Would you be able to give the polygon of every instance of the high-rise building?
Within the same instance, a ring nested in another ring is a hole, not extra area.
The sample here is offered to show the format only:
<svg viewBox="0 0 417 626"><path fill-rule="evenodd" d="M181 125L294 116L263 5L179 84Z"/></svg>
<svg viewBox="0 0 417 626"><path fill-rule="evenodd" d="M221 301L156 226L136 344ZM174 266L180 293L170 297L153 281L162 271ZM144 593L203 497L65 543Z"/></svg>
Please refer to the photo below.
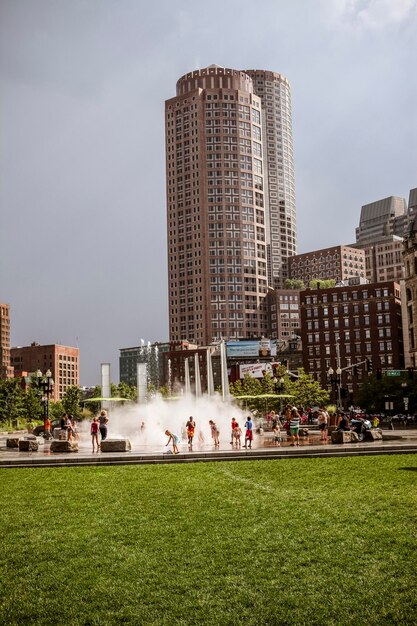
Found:
<svg viewBox="0 0 417 626"><path fill-rule="evenodd" d="M416 208L413 204L413 194L417 189L410 190L410 198L408 210L405 198L391 196L375 202L362 206L359 226L356 229L356 243L352 246L364 250L366 262L366 277L372 283L393 280L399 282L403 277L403 261L402 257L403 243L403 238L407 232L410 223L415 215Z"/></svg>
<svg viewBox="0 0 417 626"><path fill-rule="evenodd" d="M212 66L187 74L178 80L176 96L166 101L165 111L166 129L167 213L170 341L178 341L186 339L204 346L222 338L228 339L249 338L265 334L267 327L265 298L270 280L281 281L284 256L295 251L295 219L290 106L288 81L277 74L251 71L261 88L261 74L275 76L273 94L269 93L270 86L263 85L262 97L258 96L248 72ZM279 149L275 143L285 137L286 147ZM283 182L288 172L292 176L291 183ZM274 206L273 223L270 214L270 206ZM268 115L268 106L275 112ZM275 124L274 128L268 126L268 122Z"/></svg>
<svg viewBox="0 0 417 626"><path fill-rule="evenodd" d="M13 368L10 361L10 307L8 304L0 303L0 379L13 378Z"/></svg>
<svg viewBox="0 0 417 626"><path fill-rule="evenodd" d="M74 347L64 346L55 344L49 345L41 345L34 342L29 346L11 348L11 361L14 366L16 375L20 376L25 372L31 374L35 374L37 370L41 370L45 374L47 370L50 370L55 383L53 393L51 399L55 401L62 399L69 386L79 386L79 349Z"/></svg>
<svg viewBox="0 0 417 626"><path fill-rule="evenodd" d="M267 213L267 241L269 284L274 288L282 288L284 281L288 276L287 258L296 254L297 248L294 160L292 134L292 120L291 91L288 79L279 73L262 70L244 70L252 78L254 91L261 98L262 112L262 134L264 142L265 186Z"/></svg>
<svg viewBox="0 0 417 626"><path fill-rule="evenodd" d="M407 222L407 204L405 198L391 196L362 206L359 225L356 229L356 243L361 246L366 244L378 242L389 236L403 236Z"/></svg>

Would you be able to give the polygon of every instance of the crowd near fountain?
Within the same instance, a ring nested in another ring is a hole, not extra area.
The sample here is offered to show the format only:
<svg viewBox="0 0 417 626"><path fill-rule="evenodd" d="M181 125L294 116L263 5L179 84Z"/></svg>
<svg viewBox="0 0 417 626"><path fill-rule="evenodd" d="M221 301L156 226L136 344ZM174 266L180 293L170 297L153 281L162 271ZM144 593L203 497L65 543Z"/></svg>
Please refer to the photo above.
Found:
<svg viewBox="0 0 417 626"><path fill-rule="evenodd" d="M194 444L194 450L213 443L209 420L214 421L220 432L220 441L230 442L230 420L234 416L241 425L242 429L247 416L240 408L231 402L229 388L225 345L223 341L220 346L221 364L221 392L214 392L213 374L211 352L207 349L207 392L203 394L202 389L198 356L194 359L194 384L191 386L189 358L185 358L184 385L179 391L179 395L165 398L156 393L151 399L146 399L148 378L147 363L142 363L137 366L138 403L128 402L120 406L112 404L108 423L109 435L113 438L128 438L133 447L144 446L151 448L165 446L167 441L166 431L177 433L183 443L187 441L185 425L191 415L196 424ZM109 370L106 363L102 368L102 388L104 398L110 391ZM173 386L171 363L168 362L168 386L171 390ZM146 344L142 339L141 349L148 354L152 349L150 343ZM84 441L86 432L82 433ZM109 408L106 402L104 408Z"/></svg>

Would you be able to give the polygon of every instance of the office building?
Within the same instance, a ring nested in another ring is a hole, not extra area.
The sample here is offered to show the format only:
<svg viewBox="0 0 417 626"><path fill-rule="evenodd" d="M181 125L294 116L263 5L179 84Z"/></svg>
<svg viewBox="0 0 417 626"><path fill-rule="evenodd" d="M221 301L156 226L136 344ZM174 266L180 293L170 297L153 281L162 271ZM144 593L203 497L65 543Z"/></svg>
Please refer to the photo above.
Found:
<svg viewBox="0 0 417 626"><path fill-rule="evenodd" d="M0 303L0 379L12 378L14 374L10 359L10 304Z"/></svg>
<svg viewBox="0 0 417 626"><path fill-rule="evenodd" d="M292 279L302 280L307 288L311 280L320 279L324 280L333 279L337 282L347 281L352 278L364 279L366 274L365 265L365 255L363 251L349 246L340 245L332 247L313 251L293 256L288 259L289 273L289 277Z"/></svg>
<svg viewBox="0 0 417 626"><path fill-rule="evenodd" d="M170 341L186 340L205 346L220 339L251 338L265 334L267 325L265 301L269 281L281 281L284 256L295 251L295 209L289 88L288 81L274 73L274 88L261 84L261 71L246 72L214 66L188 73L178 80L176 96L166 101L166 148ZM249 72L253 74L262 96L258 95ZM280 149L275 144L285 138L286 145ZM272 224L269 206L274 207Z"/></svg>
<svg viewBox="0 0 417 626"><path fill-rule="evenodd" d="M51 399L55 401L62 399L65 394L68 387L75 386L79 386L79 349L74 347L64 346L55 344L47 345L43 345L33 342L30 346L22 347L11 347L11 362L14 367L16 376L20 376L24 372L34 375L38 369L44 374L50 369L54 383L54 389Z"/></svg>
<svg viewBox="0 0 417 626"><path fill-rule="evenodd" d="M361 245L371 244L382 240L387 237L394 235L403 237L407 224L407 204L405 198L392 196L362 206L359 225L356 229L356 244Z"/></svg>
<svg viewBox="0 0 417 626"><path fill-rule="evenodd" d="M364 250L366 262L366 277L372 283L392 280L399 282L403 277L403 261L402 257L403 247L403 238L408 229L409 225L415 214L416 206L413 207L413 193L417 190L411 190L408 210L405 198L392 196L366 205L362 206L359 226L356 229L356 243L352 246Z"/></svg>

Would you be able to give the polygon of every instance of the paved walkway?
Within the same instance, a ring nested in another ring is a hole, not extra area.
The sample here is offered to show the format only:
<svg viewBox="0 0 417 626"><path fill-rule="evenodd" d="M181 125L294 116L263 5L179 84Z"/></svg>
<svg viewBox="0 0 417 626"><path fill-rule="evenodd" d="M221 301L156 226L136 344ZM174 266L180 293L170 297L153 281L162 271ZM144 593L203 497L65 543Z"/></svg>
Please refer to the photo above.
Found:
<svg viewBox="0 0 417 626"><path fill-rule="evenodd" d="M417 453L417 430L400 430L396 431L383 431L383 442L367 442L341 445L321 442L317 433L312 433L310 437L300 439L300 447L292 447L287 441L275 446L270 437L255 436L252 449L233 449L229 443L222 442L217 450L211 445L195 446L193 453L188 451L185 443L180 448L180 454L174 456L166 453L166 447L144 446L133 446L132 451L123 453L92 453L90 443L81 444L78 453L52 453L48 443L39 437L38 441L42 442L37 452L20 452L16 449L6 449L6 436L0 436L0 467L41 467L83 465L98 465L195 462L200 461L267 459L275 458L279 459L295 457L328 457L387 454Z"/></svg>

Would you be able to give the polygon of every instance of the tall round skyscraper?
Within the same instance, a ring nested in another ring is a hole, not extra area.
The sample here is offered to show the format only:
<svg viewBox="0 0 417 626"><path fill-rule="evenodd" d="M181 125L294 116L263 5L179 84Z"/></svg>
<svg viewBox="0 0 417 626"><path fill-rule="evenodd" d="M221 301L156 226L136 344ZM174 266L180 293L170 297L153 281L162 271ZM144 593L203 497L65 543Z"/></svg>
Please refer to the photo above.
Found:
<svg viewBox="0 0 417 626"><path fill-rule="evenodd" d="M294 184L289 85L285 78L273 72L232 70L214 65L186 74L177 81L177 96L165 102L168 239L169 307L170 341L187 339L203 346L221 338L230 339L259 337L267 332L265 297L269 286L280 286L286 275L285 257L296 253Z"/></svg>

